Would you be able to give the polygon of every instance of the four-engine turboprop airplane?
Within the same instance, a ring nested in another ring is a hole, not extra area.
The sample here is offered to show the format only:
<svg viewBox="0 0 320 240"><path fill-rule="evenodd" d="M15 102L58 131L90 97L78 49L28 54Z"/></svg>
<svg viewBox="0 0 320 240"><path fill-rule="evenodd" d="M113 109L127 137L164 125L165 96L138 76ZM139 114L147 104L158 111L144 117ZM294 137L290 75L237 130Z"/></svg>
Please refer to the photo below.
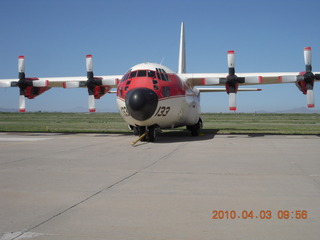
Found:
<svg viewBox="0 0 320 240"><path fill-rule="evenodd" d="M92 56L86 55L86 63L87 77L31 78L26 78L25 73L24 56L19 56L18 61L19 79L0 79L0 87L18 87L20 91L19 112L25 112L25 98L32 99L53 87L76 88L87 88L89 95L89 112L95 112L95 100L107 93L111 93L111 88L117 88L117 103L120 114L134 132L145 136L151 142L155 140L156 129L161 129L185 126L190 130L193 136L198 136L203 123L200 117L200 92L226 92L229 96L229 110L236 111L236 92L241 91L258 91L262 89L239 88L239 85L250 85L284 83L294 83L302 93L307 95L307 107L314 107L314 97L313 88L315 80L320 80L320 73L313 74L311 64L311 47L304 48L304 59L306 68L305 72L283 73L243 73L235 74L234 51L228 51L228 73L186 73L186 62L184 24L182 22L181 29L179 59L178 70L177 74L163 65L152 63L141 63L130 68L128 72L123 75L113 75L96 77L93 73ZM222 84L222 88L203 88L195 86L213 86Z"/></svg>

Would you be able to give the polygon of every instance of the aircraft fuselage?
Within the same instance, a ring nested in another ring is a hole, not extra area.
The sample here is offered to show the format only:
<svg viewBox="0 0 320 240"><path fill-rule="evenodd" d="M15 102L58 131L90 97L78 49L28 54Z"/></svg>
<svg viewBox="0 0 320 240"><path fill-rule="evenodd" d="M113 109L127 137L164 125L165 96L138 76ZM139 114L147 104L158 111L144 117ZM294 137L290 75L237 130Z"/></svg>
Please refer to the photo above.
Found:
<svg viewBox="0 0 320 240"><path fill-rule="evenodd" d="M143 63L133 67L124 75L119 84L117 90L117 102L119 111L124 120L131 126L151 126L155 125L161 128L170 128L188 125L194 125L199 121L200 113L200 105L199 92L187 86L176 73L166 67L159 64L149 63Z"/></svg>

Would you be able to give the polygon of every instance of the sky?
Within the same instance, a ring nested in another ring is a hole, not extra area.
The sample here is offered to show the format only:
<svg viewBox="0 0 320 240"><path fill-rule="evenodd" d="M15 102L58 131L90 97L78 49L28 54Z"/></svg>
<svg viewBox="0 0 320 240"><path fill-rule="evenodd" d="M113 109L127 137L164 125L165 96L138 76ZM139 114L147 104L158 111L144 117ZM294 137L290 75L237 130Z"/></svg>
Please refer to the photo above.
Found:
<svg viewBox="0 0 320 240"><path fill-rule="evenodd" d="M86 76L85 57L88 53L93 55L95 76L104 75L123 74L132 66L142 62L159 62L177 72L179 47L180 25L184 20L185 26L188 73L227 73L227 50L235 50L236 58L236 72L295 72L304 71L303 48L311 45L313 52L313 68L315 72L320 72L320 37L318 11L320 4L319 0L241 0L196 0L134 0L0 0L0 79L17 78L17 56L25 55L27 77L45 77ZM258 85L262 92L241 92L237 94L237 112L273 111L306 107L306 96L299 91L294 84L275 84L271 85ZM32 100L27 100L27 111L70 111L82 107L87 109L87 89L64 89L54 88ZM203 112L228 112L228 95L224 93L201 93L201 106ZM18 109L19 95L19 88L0 88L0 108ZM96 101L97 111L117 111L115 94L109 94ZM316 110L320 105L320 83L315 83L315 92Z"/></svg>

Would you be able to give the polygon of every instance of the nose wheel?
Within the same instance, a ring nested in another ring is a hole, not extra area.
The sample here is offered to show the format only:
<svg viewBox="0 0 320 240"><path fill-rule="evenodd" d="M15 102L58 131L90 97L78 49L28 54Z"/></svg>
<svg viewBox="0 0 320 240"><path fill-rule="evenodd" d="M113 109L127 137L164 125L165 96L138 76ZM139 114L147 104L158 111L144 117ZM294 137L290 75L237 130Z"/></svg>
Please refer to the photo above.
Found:
<svg viewBox="0 0 320 240"><path fill-rule="evenodd" d="M149 126L148 129L148 138L149 142L154 142L156 137L156 127L154 124L153 126Z"/></svg>
<svg viewBox="0 0 320 240"><path fill-rule="evenodd" d="M154 125L146 127L144 126L140 126L139 129L139 136L141 136L146 133L147 133L141 140L141 141L145 141L154 142L156 138L156 126Z"/></svg>
<svg viewBox="0 0 320 240"><path fill-rule="evenodd" d="M139 141L150 142L154 142L156 138L156 133L157 127L156 125L152 125L152 126L145 127L147 126L141 126L133 127L134 133L135 135L139 135L139 138L135 141L134 141L132 145L136 144ZM137 133L139 134L136 134Z"/></svg>

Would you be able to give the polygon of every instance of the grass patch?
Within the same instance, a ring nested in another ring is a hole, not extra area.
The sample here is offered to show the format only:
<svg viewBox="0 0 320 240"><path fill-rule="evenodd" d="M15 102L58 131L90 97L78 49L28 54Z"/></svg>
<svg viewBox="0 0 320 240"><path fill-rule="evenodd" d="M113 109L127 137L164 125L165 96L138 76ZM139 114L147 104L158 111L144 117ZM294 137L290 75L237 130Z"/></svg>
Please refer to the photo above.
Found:
<svg viewBox="0 0 320 240"><path fill-rule="evenodd" d="M68 132L72 133L81 132L108 133L121 133L130 132L127 125L118 113L28 113L0 113L0 132ZM219 113L215 114L211 113L206 113L201 116L204 123L203 133L236 134L313 134L317 135L320 134L320 114L257 114ZM184 128L178 128L177 130L186 129Z"/></svg>

